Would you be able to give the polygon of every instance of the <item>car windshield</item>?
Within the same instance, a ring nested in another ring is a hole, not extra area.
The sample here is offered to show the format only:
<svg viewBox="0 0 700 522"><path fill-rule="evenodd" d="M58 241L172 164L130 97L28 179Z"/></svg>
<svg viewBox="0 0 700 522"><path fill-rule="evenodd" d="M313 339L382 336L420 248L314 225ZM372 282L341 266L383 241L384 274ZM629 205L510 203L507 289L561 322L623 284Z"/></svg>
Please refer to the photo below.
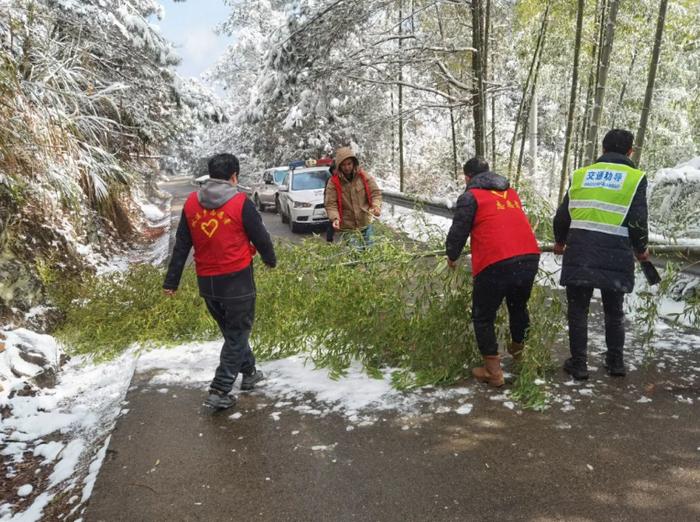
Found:
<svg viewBox="0 0 700 522"><path fill-rule="evenodd" d="M330 173L326 170L318 171L295 173L292 179L292 190L308 190L321 189L325 188L326 181L330 177Z"/></svg>
<svg viewBox="0 0 700 522"><path fill-rule="evenodd" d="M282 183L287 172L287 170L276 170L273 175L274 179L275 184L280 184Z"/></svg>

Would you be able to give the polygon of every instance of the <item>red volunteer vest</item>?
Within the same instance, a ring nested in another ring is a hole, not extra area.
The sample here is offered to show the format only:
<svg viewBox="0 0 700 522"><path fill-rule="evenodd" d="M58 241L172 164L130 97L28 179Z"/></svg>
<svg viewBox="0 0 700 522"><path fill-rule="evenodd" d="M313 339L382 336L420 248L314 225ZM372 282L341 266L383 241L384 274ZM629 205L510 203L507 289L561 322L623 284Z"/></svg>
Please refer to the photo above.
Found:
<svg viewBox="0 0 700 522"><path fill-rule="evenodd" d="M331 181L335 187L337 195L339 218L341 225L343 221L342 187L341 181L339 177L338 171L335 171L331 177ZM362 170L358 170L357 174L362 181L364 186L370 209L372 208L372 198L367 179L365 174Z"/></svg>
<svg viewBox="0 0 700 522"><path fill-rule="evenodd" d="M535 236L525 214L522 209L522 204L516 192L512 189L500 191L481 189L469 189L477 201L477 209L471 234L472 273L474 277L485 268L497 262L517 256L540 253Z"/></svg>
<svg viewBox="0 0 700 522"><path fill-rule="evenodd" d="M211 276L227 274L242 270L249 266L255 253L255 249L250 243L242 222L242 211L247 196L243 193L238 193L222 206L216 209L205 209L198 201L197 192L192 192L184 205L184 212L191 235L194 248L194 259L197 276Z"/></svg>

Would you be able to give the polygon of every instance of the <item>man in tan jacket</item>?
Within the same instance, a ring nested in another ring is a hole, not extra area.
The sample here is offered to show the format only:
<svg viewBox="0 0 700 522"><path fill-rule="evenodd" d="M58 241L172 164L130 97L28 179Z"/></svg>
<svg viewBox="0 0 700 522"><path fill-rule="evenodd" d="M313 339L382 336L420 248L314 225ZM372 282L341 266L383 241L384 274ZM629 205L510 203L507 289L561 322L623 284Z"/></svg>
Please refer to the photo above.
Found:
<svg viewBox="0 0 700 522"><path fill-rule="evenodd" d="M359 166L359 162L350 147L344 147L337 150L335 158L336 169L332 174L325 194L325 206L329 219L336 230L342 233L357 231L362 233L365 243L371 243L372 229L371 224L373 216L379 216L381 212L382 194L374 178L363 171Z"/></svg>

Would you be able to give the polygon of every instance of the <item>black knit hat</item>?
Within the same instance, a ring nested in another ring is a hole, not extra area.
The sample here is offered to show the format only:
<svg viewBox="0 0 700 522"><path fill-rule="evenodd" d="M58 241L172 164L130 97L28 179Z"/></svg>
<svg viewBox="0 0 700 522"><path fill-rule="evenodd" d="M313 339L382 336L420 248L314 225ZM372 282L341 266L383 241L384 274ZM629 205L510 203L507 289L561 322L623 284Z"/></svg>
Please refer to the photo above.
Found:
<svg viewBox="0 0 700 522"><path fill-rule="evenodd" d="M471 177L483 172L488 172L490 169L488 162L484 159L480 157L473 157L466 162L463 167L464 175Z"/></svg>

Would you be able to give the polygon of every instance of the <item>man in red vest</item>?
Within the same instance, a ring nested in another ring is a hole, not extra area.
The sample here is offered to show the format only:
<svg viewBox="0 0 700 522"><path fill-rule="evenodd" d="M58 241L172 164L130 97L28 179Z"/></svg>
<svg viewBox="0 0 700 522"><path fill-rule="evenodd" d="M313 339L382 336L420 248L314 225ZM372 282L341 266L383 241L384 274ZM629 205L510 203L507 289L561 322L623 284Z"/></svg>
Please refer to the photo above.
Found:
<svg viewBox="0 0 700 522"><path fill-rule="evenodd" d="M504 384L494 325L498 308L505 297L509 315L511 342L507 349L517 363L522 352L529 323L527 305L538 268L540 250L517 193L510 187L507 179L490 171L488 163L480 158L471 158L463 167L467 186L465 191L458 199L452 224L446 240L446 251L450 268L454 268L470 234L473 282L473 295L472 318L478 347L484 359L484 366L472 370L474 377L480 381L498 387Z"/></svg>
<svg viewBox="0 0 700 522"><path fill-rule="evenodd" d="M359 167L359 162L350 147L342 147L337 150L335 158L337 169L333 171L325 193L324 202L328 217L334 229L342 233L357 231L361 232L365 243L371 243L372 229L371 224L372 216L379 216L381 212L382 194L374 178Z"/></svg>
<svg viewBox="0 0 700 522"><path fill-rule="evenodd" d="M217 323L224 337L219 364L210 388L206 404L217 409L229 408L235 404L235 399L229 395L239 372L243 374L241 390L251 390L263 377L262 372L256 369L254 356L248 341L253 326L256 296L252 261L257 249L266 265L271 268L276 267L276 257L271 239L253 202L237 189L239 166L237 158L230 154L218 154L208 161L209 178L198 191L190 194L185 204L177 231L175 244L163 287L166 294L175 295L190 251L194 246L194 259L199 289L209 311Z"/></svg>

